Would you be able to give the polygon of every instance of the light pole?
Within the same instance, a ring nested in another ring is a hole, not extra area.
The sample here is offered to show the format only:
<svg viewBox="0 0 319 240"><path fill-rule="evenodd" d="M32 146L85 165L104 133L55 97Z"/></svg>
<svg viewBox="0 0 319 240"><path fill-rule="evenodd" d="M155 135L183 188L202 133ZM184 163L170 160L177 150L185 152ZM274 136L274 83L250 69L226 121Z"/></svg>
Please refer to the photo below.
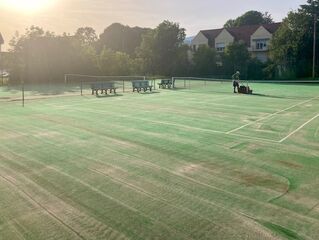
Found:
<svg viewBox="0 0 319 240"><path fill-rule="evenodd" d="M314 19L313 32L313 56L312 73L312 78L315 79L316 75L316 48L317 28L318 12L317 14L318 2L315 0L307 0L307 3L311 4L312 11Z"/></svg>
<svg viewBox="0 0 319 240"><path fill-rule="evenodd" d="M317 23L317 13L314 13L314 25L313 42L313 61L312 74L312 78L315 79L316 75L316 70L315 72L316 64L316 39Z"/></svg>
<svg viewBox="0 0 319 240"><path fill-rule="evenodd" d="M2 45L4 44L4 40L0 32L0 61L1 77L1 82L2 86L4 84L4 80L3 77L4 79L3 72L3 64L2 49Z"/></svg>

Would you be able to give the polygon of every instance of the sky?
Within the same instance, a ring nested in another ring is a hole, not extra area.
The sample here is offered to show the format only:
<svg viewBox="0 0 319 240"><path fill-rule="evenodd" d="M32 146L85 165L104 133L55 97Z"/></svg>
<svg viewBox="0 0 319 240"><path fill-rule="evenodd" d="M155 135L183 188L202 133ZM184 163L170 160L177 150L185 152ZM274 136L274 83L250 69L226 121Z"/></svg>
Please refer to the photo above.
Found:
<svg viewBox="0 0 319 240"><path fill-rule="evenodd" d="M5 49L7 49L9 40L12 38L16 31L23 33L26 28L32 25L40 26L47 30L55 32L59 34L65 32L73 34L77 28L86 26L93 27L99 35L106 27L115 22L119 22L126 25L133 26L149 27L154 28L164 20L168 20L180 23L181 27L185 28L188 36L196 35L199 31L205 29L220 28L228 19L236 17L250 10L255 10L263 12L269 12L276 22L281 20L286 16L289 11L297 9L300 4L304 4L307 0L269 0L265 1L249 0L140 0L0 0L0 30L6 42Z"/></svg>

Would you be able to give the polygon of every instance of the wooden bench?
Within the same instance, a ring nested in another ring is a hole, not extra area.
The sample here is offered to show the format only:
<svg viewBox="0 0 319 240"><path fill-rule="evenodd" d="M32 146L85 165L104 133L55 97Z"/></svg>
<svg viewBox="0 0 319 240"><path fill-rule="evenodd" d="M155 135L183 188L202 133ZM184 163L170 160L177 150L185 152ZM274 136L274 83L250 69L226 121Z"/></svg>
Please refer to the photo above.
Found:
<svg viewBox="0 0 319 240"><path fill-rule="evenodd" d="M161 88L172 88L173 84L173 83L172 79L162 79L160 83L158 83L160 89Z"/></svg>
<svg viewBox="0 0 319 240"><path fill-rule="evenodd" d="M132 84L133 92L137 91L138 92L142 91L143 89L145 93L148 90L152 91L153 86L151 85L150 85L149 81L145 80L141 80L139 81L133 81Z"/></svg>
<svg viewBox="0 0 319 240"><path fill-rule="evenodd" d="M108 94L108 90L110 93L114 92L112 93L116 94L116 90L115 83L113 82L98 82L96 83L91 83L92 96L93 94L98 95L98 91L101 91L101 94L106 93L104 94Z"/></svg>

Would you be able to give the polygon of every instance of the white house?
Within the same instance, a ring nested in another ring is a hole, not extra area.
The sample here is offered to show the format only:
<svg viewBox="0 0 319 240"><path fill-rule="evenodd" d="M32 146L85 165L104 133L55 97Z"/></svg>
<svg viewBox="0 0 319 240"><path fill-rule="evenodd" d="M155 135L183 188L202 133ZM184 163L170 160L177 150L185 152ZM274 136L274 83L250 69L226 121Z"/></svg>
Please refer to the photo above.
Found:
<svg viewBox="0 0 319 240"><path fill-rule="evenodd" d="M271 23L273 24L254 25L250 25L238 27L226 28L207 30L203 30L198 33L194 38L191 43L191 47L194 52L199 46L204 45L208 46L215 49L218 53L223 53L228 45L236 41L240 41L244 42L252 56L258 59L263 62L267 61L269 57L269 45L274 33L277 31L281 24L282 23Z"/></svg>

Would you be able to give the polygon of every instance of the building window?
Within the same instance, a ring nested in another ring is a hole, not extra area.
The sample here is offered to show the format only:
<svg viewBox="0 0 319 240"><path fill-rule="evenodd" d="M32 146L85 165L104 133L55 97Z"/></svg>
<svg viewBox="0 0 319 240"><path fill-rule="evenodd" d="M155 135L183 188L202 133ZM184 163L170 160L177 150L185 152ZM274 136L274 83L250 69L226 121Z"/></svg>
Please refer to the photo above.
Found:
<svg viewBox="0 0 319 240"><path fill-rule="evenodd" d="M265 39L261 40L256 40L256 49L259 50L263 50L267 49L267 40Z"/></svg>
<svg viewBox="0 0 319 240"><path fill-rule="evenodd" d="M225 50L225 43L216 43L216 47L215 47L217 52L224 52Z"/></svg>

